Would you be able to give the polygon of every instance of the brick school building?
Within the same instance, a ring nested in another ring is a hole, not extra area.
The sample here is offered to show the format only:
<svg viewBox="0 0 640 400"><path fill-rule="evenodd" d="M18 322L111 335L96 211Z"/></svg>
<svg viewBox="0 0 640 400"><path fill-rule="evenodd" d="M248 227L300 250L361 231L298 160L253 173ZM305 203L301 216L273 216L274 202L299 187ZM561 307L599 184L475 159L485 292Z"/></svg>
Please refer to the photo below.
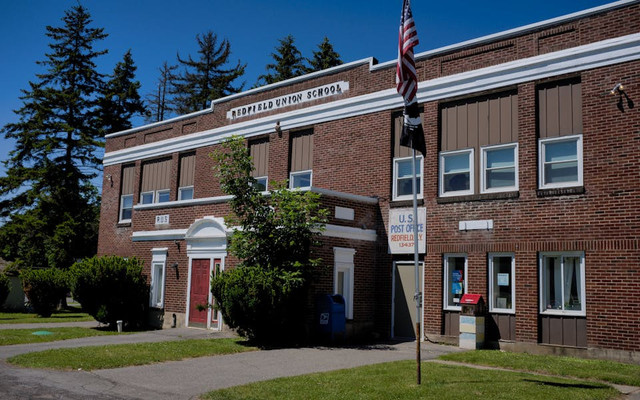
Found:
<svg viewBox="0 0 640 400"><path fill-rule="evenodd" d="M420 271L422 293L421 340L458 341L460 298L465 293L481 294L488 304L487 342L505 348L593 355L640 361L640 56L640 2L625 0L415 55L420 87L417 94L427 148L426 156L418 156ZM379 63L372 57L218 99L206 110L107 135L98 253L140 257L151 286L150 303L158 324L224 329L221 317L215 310L198 310L197 305L213 302L209 292L210 274L233 267L236 262L226 251L232 228L224 224L228 199L213 174L210 153L231 135L243 135L255 163L255 176L268 192L270 181L288 180L290 187L317 192L331 215L317 250L326 267L314 282L313 293L340 293L345 297L348 335L412 339L415 314L411 190L411 150L399 145L402 99L395 90L395 60Z"/></svg>

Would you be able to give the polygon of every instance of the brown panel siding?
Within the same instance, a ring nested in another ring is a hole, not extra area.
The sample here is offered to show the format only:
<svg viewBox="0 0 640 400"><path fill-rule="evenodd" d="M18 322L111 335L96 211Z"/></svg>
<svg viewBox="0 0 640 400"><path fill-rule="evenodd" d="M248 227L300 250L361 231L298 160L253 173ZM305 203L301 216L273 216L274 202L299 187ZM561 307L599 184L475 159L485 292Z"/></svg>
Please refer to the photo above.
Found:
<svg viewBox="0 0 640 400"><path fill-rule="evenodd" d="M122 168L122 184L121 195L134 194L135 178L135 165L129 165Z"/></svg>
<svg viewBox="0 0 640 400"><path fill-rule="evenodd" d="M249 145L250 149L250 156L252 157L254 170L252 172L252 176L259 177L268 176L268 172L269 138L263 138L251 141Z"/></svg>
<svg viewBox="0 0 640 400"><path fill-rule="evenodd" d="M403 122L403 115L399 115L394 118L393 144L393 158L399 158L408 157L412 155L411 148L400 145L400 140L402 132Z"/></svg>
<svg viewBox="0 0 640 400"><path fill-rule="evenodd" d="M580 80L572 80L558 83L544 85L538 88L538 112L539 130L540 138L549 138L582 133L582 93Z"/></svg>
<svg viewBox="0 0 640 400"><path fill-rule="evenodd" d="M171 170L171 159L166 159L162 160L157 160L145 163L142 165L142 169L141 192L145 192L155 190L168 189L170 188Z"/></svg>
<svg viewBox="0 0 640 400"><path fill-rule="evenodd" d="M180 187L194 186L195 164L195 153L191 153L189 154L181 155L180 158L179 186Z"/></svg>
<svg viewBox="0 0 640 400"><path fill-rule="evenodd" d="M305 130L305 131L294 134L291 141L291 152L290 171L303 171L312 169L313 163L313 130Z"/></svg>

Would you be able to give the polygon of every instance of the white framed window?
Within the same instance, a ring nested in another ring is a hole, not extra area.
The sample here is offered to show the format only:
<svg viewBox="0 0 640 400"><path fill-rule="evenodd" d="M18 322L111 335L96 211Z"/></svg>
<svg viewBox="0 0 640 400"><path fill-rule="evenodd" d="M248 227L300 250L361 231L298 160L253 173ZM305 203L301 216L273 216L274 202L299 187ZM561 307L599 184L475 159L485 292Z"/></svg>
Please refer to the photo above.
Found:
<svg viewBox="0 0 640 400"><path fill-rule="evenodd" d="M192 186L188 186L186 187L180 187L178 190L178 199L179 201L184 200L189 200L193 199L194 193L194 187Z"/></svg>
<svg viewBox="0 0 640 400"><path fill-rule="evenodd" d="M312 170L307 170L303 171L290 172L290 181L289 179L290 189L300 188L298 189L307 189L311 188L312 184Z"/></svg>
<svg viewBox="0 0 640 400"><path fill-rule="evenodd" d="M168 189L163 189L165 190L160 190L156 191L156 202L159 203L169 202L170 200L170 190Z"/></svg>
<svg viewBox="0 0 640 400"><path fill-rule="evenodd" d="M539 187L542 189L550 188L575 187L583 185L583 165L582 142L582 135L573 135L539 140Z"/></svg>
<svg viewBox="0 0 640 400"><path fill-rule="evenodd" d="M152 260L150 273L151 277L150 303L150 307L159 308L164 308L164 293L166 273L167 248L154 248L152 251Z"/></svg>
<svg viewBox="0 0 640 400"><path fill-rule="evenodd" d="M268 177L266 176L262 176L260 177L255 177L256 183L256 188L260 191L264 192L268 190Z"/></svg>
<svg viewBox="0 0 640 400"><path fill-rule="evenodd" d="M474 148L469 149L444 152L440 152L440 196L444 197L449 196L454 196L474 194Z"/></svg>
<svg viewBox="0 0 640 400"><path fill-rule="evenodd" d="M443 289L444 296L443 309L458 311L461 309L460 304L460 300L467 290L467 254L445 254L443 258L444 263L444 291Z"/></svg>
<svg viewBox="0 0 640 400"><path fill-rule="evenodd" d="M144 192L140 194L140 204L150 204L154 203L155 193L155 192L150 191L152 192Z"/></svg>
<svg viewBox="0 0 640 400"><path fill-rule="evenodd" d="M583 252L550 252L540 254L540 313L547 314L569 315L586 316L585 291L585 265Z"/></svg>
<svg viewBox="0 0 640 400"><path fill-rule="evenodd" d="M413 174L412 169L413 157L404 157L402 158L394 158L393 163L393 200L409 200L413 198L413 190L412 186ZM422 199L423 197L423 188L424 184L423 177L423 155L416 155L416 170L417 198Z"/></svg>
<svg viewBox="0 0 640 400"><path fill-rule="evenodd" d="M481 147L481 193L487 193L518 190L518 146L516 142L511 144Z"/></svg>
<svg viewBox="0 0 640 400"><path fill-rule="evenodd" d="M121 196L120 207L119 222L130 222L132 217L133 203L133 194L130 194Z"/></svg>
<svg viewBox="0 0 640 400"><path fill-rule="evenodd" d="M334 247L334 293L342 295L345 300L345 317L348 319L353 319L354 287L354 259L355 249Z"/></svg>
<svg viewBox="0 0 640 400"><path fill-rule="evenodd" d="M515 257L513 253L489 253L488 257L489 275L489 311L497 313L515 313Z"/></svg>

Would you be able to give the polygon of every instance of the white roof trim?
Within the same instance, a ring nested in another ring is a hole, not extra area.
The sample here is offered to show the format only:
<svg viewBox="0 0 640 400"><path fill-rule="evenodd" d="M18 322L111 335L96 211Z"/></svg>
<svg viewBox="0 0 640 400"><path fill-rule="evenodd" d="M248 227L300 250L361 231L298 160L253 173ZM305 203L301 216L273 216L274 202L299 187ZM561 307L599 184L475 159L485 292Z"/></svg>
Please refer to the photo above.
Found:
<svg viewBox="0 0 640 400"><path fill-rule="evenodd" d="M420 82L418 87L417 98L420 103L464 95L554 76L636 60L640 59L640 33L637 33L555 52L514 61L480 69ZM281 129L285 130L382 111L394 109L402 107L402 100L394 87L385 90L255 119L126 149L105 153L103 163L106 166L185 151L216 144L234 135L240 135L246 137L273 133L276 121L280 121Z"/></svg>
<svg viewBox="0 0 640 400"><path fill-rule="evenodd" d="M142 231L133 232L131 237L133 242L142 241L150 241L173 240L179 240L184 239L187 229L175 229L173 230Z"/></svg>

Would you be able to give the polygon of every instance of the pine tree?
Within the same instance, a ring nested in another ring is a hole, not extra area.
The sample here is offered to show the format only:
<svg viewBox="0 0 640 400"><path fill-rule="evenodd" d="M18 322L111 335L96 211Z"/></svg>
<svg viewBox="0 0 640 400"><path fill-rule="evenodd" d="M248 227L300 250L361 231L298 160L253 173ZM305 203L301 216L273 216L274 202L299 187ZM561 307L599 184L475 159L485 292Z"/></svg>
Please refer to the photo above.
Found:
<svg viewBox="0 0 640 400"><path fill-rule="evenodd" d="M171 92L176 111L181 114L202 110L208 107L211 101L241 91L244 85L233 86L233 82L244 74L246 64L237 63L235 67L224 69L229 60L231 53L229 41L225 39L218 43L218 36L209 30L206 34L196 36L199 57L195 61L190 54L185 60L177 55L179 66L183 67L183 71L173 76Z"/></svg>
<svg viewBox="0 0 640 400"><path fill-rule="evenodd" d="M134 64L130 49L125 54L122 61L117 63L112 74L105 87L103 95L100 100L100 105L99 109L102 120L101 122L106 133L112 133L132 128L131 118L137 115L146 115L146 109L138 91L141 85L140 82L135 80L135 72L137 68Z"/></svg>
<svg viewBox="0 0 640 400"><path fill-rule="evenodd" d="M305 60L297 48L294 43L294 38L291 34L279 40L280 45L276 49L276 53L272 53L271 55L275 62L266 65L267 74L260 75L258 79L258 84L269 84L296 77L308 72L308 68L304 65Z"/></svg>
<svg viewBox="0 0 640 400"><path fill-rule="evenodd" d="M147 96L146 100L149 105L149 112L147 116L147 122L155 122L162 121L171 114L174 109L169 93L173 72L178 66L169 66L166 60L159 69L160 75L157 81L157 90Z"/></svg>
<svg viewBox="0 0 640 400"><path fill-rule="evenodd" d="M46 36L51 39L50 52L45 55L45 60L37 63L47 70L37 76L38 82L29 82L30 89L23 91L21 108L15 111L19 121L7 124L1 129L6 138L17 142L5 163L6 176L0 177L0 216L6 220L0 228L0 256L15 263L19 267L68 267L77 259L94 254L97 240L98 202L97 190L91 183L100 167L101 157L98 151L103 145L97 102L104 84L102 75L96 71L95 60L108 51L94 49L94 43L107 37L102 28L92 28L89 12L83 6L76 6L65 12L62 27L47 26Z"/></svg>
<svg viewBox="0 0 640 400"><path fill-rule="evenodd" d="M339 65L343 63L338 53L334 51L334 49L328 38L325 36L322 42L318 46L318 51L313 51L313 58L308 61L311 67L310 71L318 71L333 67Z"/></svg>

